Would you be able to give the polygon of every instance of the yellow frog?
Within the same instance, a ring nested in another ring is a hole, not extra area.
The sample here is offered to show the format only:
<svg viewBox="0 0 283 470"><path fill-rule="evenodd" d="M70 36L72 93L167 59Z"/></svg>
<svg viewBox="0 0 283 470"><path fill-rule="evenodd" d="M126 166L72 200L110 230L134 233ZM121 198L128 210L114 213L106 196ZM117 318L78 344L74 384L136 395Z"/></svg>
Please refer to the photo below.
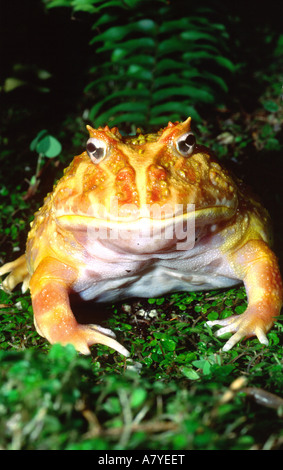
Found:
<svg viewBox="0 0 283 470"><path fill-rule="evenodd" d="M11 290L22 281L24 290L30 287L36 330L51 343L73 344L82 354L89 354L91 345L98 343L104 344L128 356L128 351L114 339L114 334L109 330L93 324L86 325L78 324L71 310L69 298L71 293L77 293L83 300L112 301L132 296L154 297L173 291L223 288L244 282L248 298L248 306L245 312L222 320L210 321L208 325L222 325L216 334L233 333L222 349L227 351L243 338L256 335L261 343L268 344L266 334L279 314L282 303L282 283L276 258L270 248L269 220L267 212L254 197L250 195L241 181L235 180L216 160L207 148L197 144L189 117L184 123L173 123L153 134L122 137L117 128L88 128L90 136L85 151L74 159L35 216L28 238L25 255L1 267L0 275L10 273L3 282L4 289Z"/></svg>

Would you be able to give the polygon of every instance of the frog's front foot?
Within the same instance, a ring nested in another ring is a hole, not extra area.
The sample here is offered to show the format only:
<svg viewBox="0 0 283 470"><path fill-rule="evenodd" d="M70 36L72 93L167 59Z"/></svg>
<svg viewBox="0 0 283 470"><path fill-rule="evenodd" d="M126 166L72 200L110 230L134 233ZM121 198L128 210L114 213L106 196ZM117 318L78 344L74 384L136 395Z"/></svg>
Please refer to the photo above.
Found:
<svg viewBox="0 0 283 470"><path fill-rule="evenodd" d="M217 325L223 327L216 331L215 336L219 337L227 333L234 333L225 344L222 350L227 351L234 347L241 339L246 338L253 336L257 336L258 340L263 344L268 345L268 339L266 334L269 329L271 325L267 324L265 320L256 315L254 311L247 309L243 314L239 315L234 315L222 320L209 321L206 323L209 327Z"/></svg>
<svg viewBox="0 0 283 470"><path fill-rule="evenodd" d="M32 297L32 302L34 313L34 323L39 334L47 339L51 344L58 343L65 345L71 343L81 354L90 354L90 347L95 344L103 344L119 352L125 356L129 356L129 352L119 343L114 339L115 335L111 330L92 324L85 325L77 323L75 318L71 309L69 297L70 286L77 277L77 273L76 269L59 262L51 258L45 258L38 267L31 279L30 286Z"/></svg>
<svg viewBox="0 0 283 470"><path fill-rule="evenodd" d="M91 354L90 347L95 344L103 344L117 351L128 358L129 353L126 348L119 343L115 338L115 334L110 330L94 324L83 325L79 324L74 321L68 322L70 324L62 326L62 324L57 325L54 323L50 325L45 324L43 328L40 328L35 318L35 325L38 333L47 338L51 344L58 342L63 345L72 344L77 351L85 355ZM70 323L72 323L71 328Z"/></svg>

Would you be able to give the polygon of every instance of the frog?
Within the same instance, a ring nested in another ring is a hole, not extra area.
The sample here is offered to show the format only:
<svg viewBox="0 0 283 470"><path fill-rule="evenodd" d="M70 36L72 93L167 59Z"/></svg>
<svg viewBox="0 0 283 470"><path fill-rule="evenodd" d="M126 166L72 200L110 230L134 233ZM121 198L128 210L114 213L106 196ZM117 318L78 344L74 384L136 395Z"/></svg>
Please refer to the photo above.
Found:
<svg viewBox="0 0 283 470"><path fill-rule="evenodd" d="M130 353L110 329L94 323L86 324L79 323L74 315L70 300L73 293L83 301L93 301L95 306L107 302L114 302L133 297L158 297L168 293L229 288L243 282L247 296L247 307L244 313L232 315L227 318L207 321L206 325L218 336L231 333L221 350L228 351L243 339L255 336L264 345L268 345L267 334L280 312L283 297L282 282L277 259L271 248L271 224L268 212L243 182L229 172L217 159L213 152L203 145L198 143L189 118L182 122L171 122L156 132L144 134L138 128L135 135L122 135L117 127L87 127L89 135L84 151L75 157L36 213L28 234L25 253L15 260L0 267L0 276L6 275L1 287L10 292L21 282L23 291L30 290L34 315L34 322L37 332L51 343L72 344L79 353L87 355L94 344L103 344L127 357Z"/></svg>

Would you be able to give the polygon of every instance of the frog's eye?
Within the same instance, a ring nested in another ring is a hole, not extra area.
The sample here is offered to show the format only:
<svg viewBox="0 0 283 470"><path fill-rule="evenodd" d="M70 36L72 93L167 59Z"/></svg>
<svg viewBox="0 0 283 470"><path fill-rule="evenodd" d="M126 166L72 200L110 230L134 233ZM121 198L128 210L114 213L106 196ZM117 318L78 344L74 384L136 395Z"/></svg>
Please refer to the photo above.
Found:
<svg viewBox="0 0 283 470"><path fill-rule="evenodd" d="M189 132L190 133L185 134L180 137L176 143L176 146L179 153L185 157L189 156L193 152L195 145L196 141L195 137L193 133Z"/></svg>
<svg viewBox="0 0 283 470"><path fill-rule="evenodd" d="M86 149L89 156L93 162L94 163L98 163L105 157L106 153L106 144L101 140L94 138L90 138L87 142Z"/></svg>

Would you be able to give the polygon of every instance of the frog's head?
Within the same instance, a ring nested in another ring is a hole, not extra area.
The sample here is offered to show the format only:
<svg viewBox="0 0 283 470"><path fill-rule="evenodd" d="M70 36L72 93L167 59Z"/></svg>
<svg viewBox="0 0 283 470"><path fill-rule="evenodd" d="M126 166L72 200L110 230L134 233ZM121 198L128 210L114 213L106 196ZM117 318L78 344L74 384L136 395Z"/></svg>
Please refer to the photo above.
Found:
<svg viewBox="0 0 283 470"><path fill-rule="evenodd" d="M180 123L168 123L167 127L152 134L129 136L123 137L116 127L110 129L109 127L94 129L88 125L89 136L85 152L75 158L57 187L54 203L58 219L64 226L80 228L91 227L134 231L148 225L159 229L170 224L193 220L199 225L213 224L233 216L237 207L237 193L233 181L225 170L221 168L206 148L197 144L196 139L191 130L191 117L184 122Z"/></svg>

